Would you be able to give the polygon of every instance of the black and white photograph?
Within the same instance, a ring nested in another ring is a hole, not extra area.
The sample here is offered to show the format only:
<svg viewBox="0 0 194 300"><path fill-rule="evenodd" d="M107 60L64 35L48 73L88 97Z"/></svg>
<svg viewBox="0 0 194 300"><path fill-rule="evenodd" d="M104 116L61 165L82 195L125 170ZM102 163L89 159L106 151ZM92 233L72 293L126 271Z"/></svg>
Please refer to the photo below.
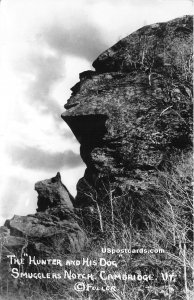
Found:
<svg viewBox="0 0 194 300"><path fill-rule="evenodd" d="M1 99L0 124L0 300L190 300L194 299L193 218L194 207L192 183L193 167L193 0L0 0L0 95Z"/></svg>

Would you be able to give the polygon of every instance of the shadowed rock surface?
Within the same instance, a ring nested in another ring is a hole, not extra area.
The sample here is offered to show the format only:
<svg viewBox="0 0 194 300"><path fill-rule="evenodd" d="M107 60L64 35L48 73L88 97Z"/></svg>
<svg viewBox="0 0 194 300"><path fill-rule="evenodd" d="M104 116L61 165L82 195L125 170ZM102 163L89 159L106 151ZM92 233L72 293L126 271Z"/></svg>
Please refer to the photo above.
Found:
<svg viewBox="0 0 194 300"><path fill-rule="evenodd" d="M120 41L97 58L93 64L95 71L87 71L80 74L80 81L72 89L72 95L65 106L66 110L62 117L69 126L80 143L80 154L87 167L84 177L79 181L77 187L76 206L88 206L94 203L94 190L98 192L98 202L103 201L106 190L103 186L110 186L118 195L127 190L131 195L135 193L141 201L155 183L157 171L163 167L172 155L178 155L182 151L186 151L191 148L192 116L192 16L186 16L164 23L159 23L143 27Z"/></svg>

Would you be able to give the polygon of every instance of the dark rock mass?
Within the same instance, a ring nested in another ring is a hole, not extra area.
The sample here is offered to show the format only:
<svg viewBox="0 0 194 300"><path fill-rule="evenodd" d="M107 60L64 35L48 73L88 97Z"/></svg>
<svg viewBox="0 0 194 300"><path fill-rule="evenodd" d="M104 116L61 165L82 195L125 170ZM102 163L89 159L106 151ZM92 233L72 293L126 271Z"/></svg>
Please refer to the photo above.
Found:
<svg viewBox="0 0 194 300"><path fill-rule="evenodd" d="M67 189L62 183L60 173L58 173L55 177L35 183L35 189L38 193L38 206L37 213L25 216L14 216L11 220L7 220L4 226L0 228L1 242L3 242L3 246L8 249L17 250L25 249L34 254L51 255L54 249L61 248L67 253L78 252L84 247L86 240L86 236L84 232L77 223L78 219L74 212L72 201L73 198L70 194Z"/></svg>
<svg viewBox="0 0 194 300"><path fill-rule="evenodd" d="M192 130L192 27L192 16L186 16L164 23L159 23L143 27L120 41L100 55L93 63L94 71L87 71L80 74L80 81L72 89L72 95L65 105L66 111L61 116L69 126L81 145L80 154L87 167L84 176L77 184L77 195L75 201L75 207L86 207L92 205L96 201L100 202L105 200L104 194L108 185L117 196L127 190L129 194L136 194L143 201L144 197L154 185L158 170L163 168L171 156L177 156L183 151L190 149L192 142L191 136ZM99 195L96 199L94 191Z"/></svg>

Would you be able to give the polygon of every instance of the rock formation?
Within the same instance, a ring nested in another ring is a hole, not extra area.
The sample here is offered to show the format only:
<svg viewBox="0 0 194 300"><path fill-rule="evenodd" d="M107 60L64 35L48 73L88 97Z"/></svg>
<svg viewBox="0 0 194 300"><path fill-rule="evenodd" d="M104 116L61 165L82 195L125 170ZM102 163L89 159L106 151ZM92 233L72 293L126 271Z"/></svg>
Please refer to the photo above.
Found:
<svg viewBox="0 0 194 300"><path fill-rule="evenodd" d="M174 210L172 220L169 224L170 214L163 214L164 210L169 211L169 206L163 210L162 193L157 189L158 171L172 166L172 156L177 158L191 150L192 141L192 16L187 16L164 23L159 23L143 27L120 41L100 55L93 63L94 71L90 70L80 73L80 80L72 89L72 95L65 105L66 112L61 116L69 126L80 144L80 154L87 167L84 176L77 184L77 197L73 198L61 181L60 172L53 178L37 182L34 187L38 194L37 213L25 216L15 216L0 227L0 252L1 258L0 279L6 285L1 284L1 290L5 289L7 294L8 282L13 279L8 276L9 264L6 254L14 253L18 257L22 257L24 252L40 257L52 257L52 255L79 252L84 249L87 242L86 232L94 233L103 232L98 241L111 232L112 236L107 240L114 243L122 237L126 246L128 242L131 247L142 247L145 224L147 231L153 228L146 236L146 245L160 245L164 237L173 231L173 241L167 237L162 245L170 245L169 251L186 251L192 237L192 218L187 199L191 196L190 175L185 174L181 177L183 184L176 189L176 180L170 183L177 197L174 207L181 211L176 217L178 222L174 221ZM167 270L176 274L173 268L173 255L170 253L170 262L166 252L165 257L143 256L137 257L130 254L126 265L132 273L148 271L152 274ZM190 257L183 252L174 262L178 270L177 274L181 274L179 266L183 255L185 272L185 257ZM155 230L157 226L150 227L150 220L166 227L172 226L166 231ZM163 189L163 199L173 199L173 194ZM174 232L174 228L183 227L183 231ZM187 195L179 199L182 189ZM115 236L115 228L120 231L121 235ZM155 297L149 288L147 295ZM162 237L155 243L160 232ZM154 235L152 243L149 238ZM156 278L154 290L158 283ZM159 218L160 224L154 220ZM63 292L68 287L64 285ZM61 298L66 296L59 293ZM133 241L136 234L135 244Z"/></svg>
<svg viewBox="0 0 194 300"><path fill-rule="evenodd" d="M94 71L87 71L80 74L80 81L72 89L72 95L65 105L66 111L61 116L69 126L81 145L80 154L87 167L83 178L78 182L75 206L84 207L94 204L93 190L99 195L97 202L104 201L107 188L102 188L109 186L119 196L127 190L129 194L134 195L142 202L154 185L158 169L162 168L171 156L179 155L182 150L186 151L191 147L192 119L192 109L191 105L192 91L192 16L185 16L165 23L159 23L143 27L120 41L100 55L93 63Z"/></svg>
<svg viewBox="0 0 194 300"><path fill-rule="evenodd" d="M51 208L55 207L59 205L63 205L64 206L66 210L73 211L73 203L72 205L73 198L72 196L64 185L62 184L61 179L60 173L58 172L56 176L56 177L42 181L36 183L35 186L35 190L37 191L38 195L38 204L37 202L38 207L37 211L44 211L50 208Z"/></svg>
<svg viewBox="0 0 194 300"><path fill-rule="evenodd" d="M95 71L89 70L80 74L80 81L72 89L72 95L65 106L66 110L62 117L69 126L80 144L80 154L87 167L84 176L77 184L77 195L75 200L63 184L59 173L53 178L35 183L35 189L38 193L38 207L36 213L26 216L14 216L11 220L7 220L0 230L1 242L7 249L23 249L27 247L36 253L51 253L54 248L58 246L69 252L80 251L85 245L86 235L80 227L79 216L84 216L87 223L93 223L92 219L97 219L94 213L99 216L99 207L109 198L126 194L128 202L133 201L137 207L142 206L142 212L151 201L154 207L153 190L158 170L163 168L172 156L178 156L183 151L187 151L191 148L192 116L191 98L192 94L192 16L186 16L164 23L159 23L143 27L120 41L97 58L93 64Z"/></svg>
<svg viewBox="0 0 194 300"><path fill-rule="evenodd" d="M169 224L170 215L166 213L163 219L164 211L169 212L162 199L172 199L173 195L167 190L160 190L157 186L159 171L172 166L172 156L177 158L191 150L192 140L192 16L187 16L167 22L143 27L120 41L100 55L93 63L94 71L90 70L80 73L80 80L72 89L72 95L65 105L66 112L61 116L69 126L80 144L80 154L87 167L84 176L77 184L77 195L75 200L61 181L60 172L53 178L37 182L34 187L38 194L37 213L24 216L15 216L0 227L0 287L7 292L8 283L15 284L9 273L10 265L7 254L15 254L17 258L21 258L25 252L38 258L54 258L58 255L72 253L80 255L81 250L94 249L96 236L98 246L100 241L113 243L120 246L120 240L124 239L124 245L130 244L130 248L141 248L145 233L146 245L160 245L164 237L173 231L173 241L167 237L163 245L169 244L169 251L180 251L183 242L185 252L192 239L192 215L187 202L192 193L190 188L191 178L190 173L184 172L181 185L176 190L176 180L169 184L178 196L174 205L181 212L177 215L178 223L173 218ZM173 255L169 259L166 252L165 257L143 256L131 256L126 264L132 273L148 271L152 274L167 270L176 274L173 268ZM156 230L157 226L148 226L152 223L165 226L165 231ZM175 255L174 263L178 266L181 257ZM183 232L174 232L174 227L183 228ZM186 197L178 198L182 191L186 192ZM161 231L162 238L155 243ZM159 284L165 284L154 281L154 288ZM64 292L68 286L62 284ZM147 294L152 296L150 288ZM149 239L154 234L153 241ZM177 267L179 275L181 269ZM44 289L44 282L40 281ZM51 284L51 291L55 284ZM93 243L87 243L91 239ZM56 290L60 287L56 284ZM67 295L73 295L72 291ZM170 223L171 227L166 230ZM63 297L63 293L58 293Z"/></svg>
<svg viewBox="0 0 194 300"><path fill-rule="evenodd" d="M37 213L25 216L14 216L11 220L7 220L4 227L1 227L1 241L6 249L15 249L20 251L25 249L32 252L33 254L52 255L53 249L62 248L67 253L80 251L84 246L86 241L86 237L84 232L77 223L78 218L75 214L72 202L73 198L61 181L60 172L55 177L35 183L35 189L38 193L38 204Z"/></svg>

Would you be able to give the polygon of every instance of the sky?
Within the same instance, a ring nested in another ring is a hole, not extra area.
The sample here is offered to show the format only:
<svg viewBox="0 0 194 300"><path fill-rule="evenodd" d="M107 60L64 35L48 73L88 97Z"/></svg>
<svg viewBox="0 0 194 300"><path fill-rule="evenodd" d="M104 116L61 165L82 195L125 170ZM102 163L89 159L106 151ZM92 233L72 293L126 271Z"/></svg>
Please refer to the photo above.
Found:
<svg viewBox="0 0 194 300"><path fill-rule="evenodd" d="M79 156L79 144L66 124L60 117L64 110L64 105L71 94L70 88L79 80L79 73L92 68L92 63L98 55L124 37L143 26L157 22L164 22L188 14L192 14L192 1L188 0L54 0L1 0L0 5L0 95L1 99L0 124L0 225L3 225L4 221L14 215L24 215L35 212L37 204L37 194L34 190L34 185L37 181L53 177L60 170L63 182L74 196L76 195L76 183L83 175L86 167Z"/></svg>

